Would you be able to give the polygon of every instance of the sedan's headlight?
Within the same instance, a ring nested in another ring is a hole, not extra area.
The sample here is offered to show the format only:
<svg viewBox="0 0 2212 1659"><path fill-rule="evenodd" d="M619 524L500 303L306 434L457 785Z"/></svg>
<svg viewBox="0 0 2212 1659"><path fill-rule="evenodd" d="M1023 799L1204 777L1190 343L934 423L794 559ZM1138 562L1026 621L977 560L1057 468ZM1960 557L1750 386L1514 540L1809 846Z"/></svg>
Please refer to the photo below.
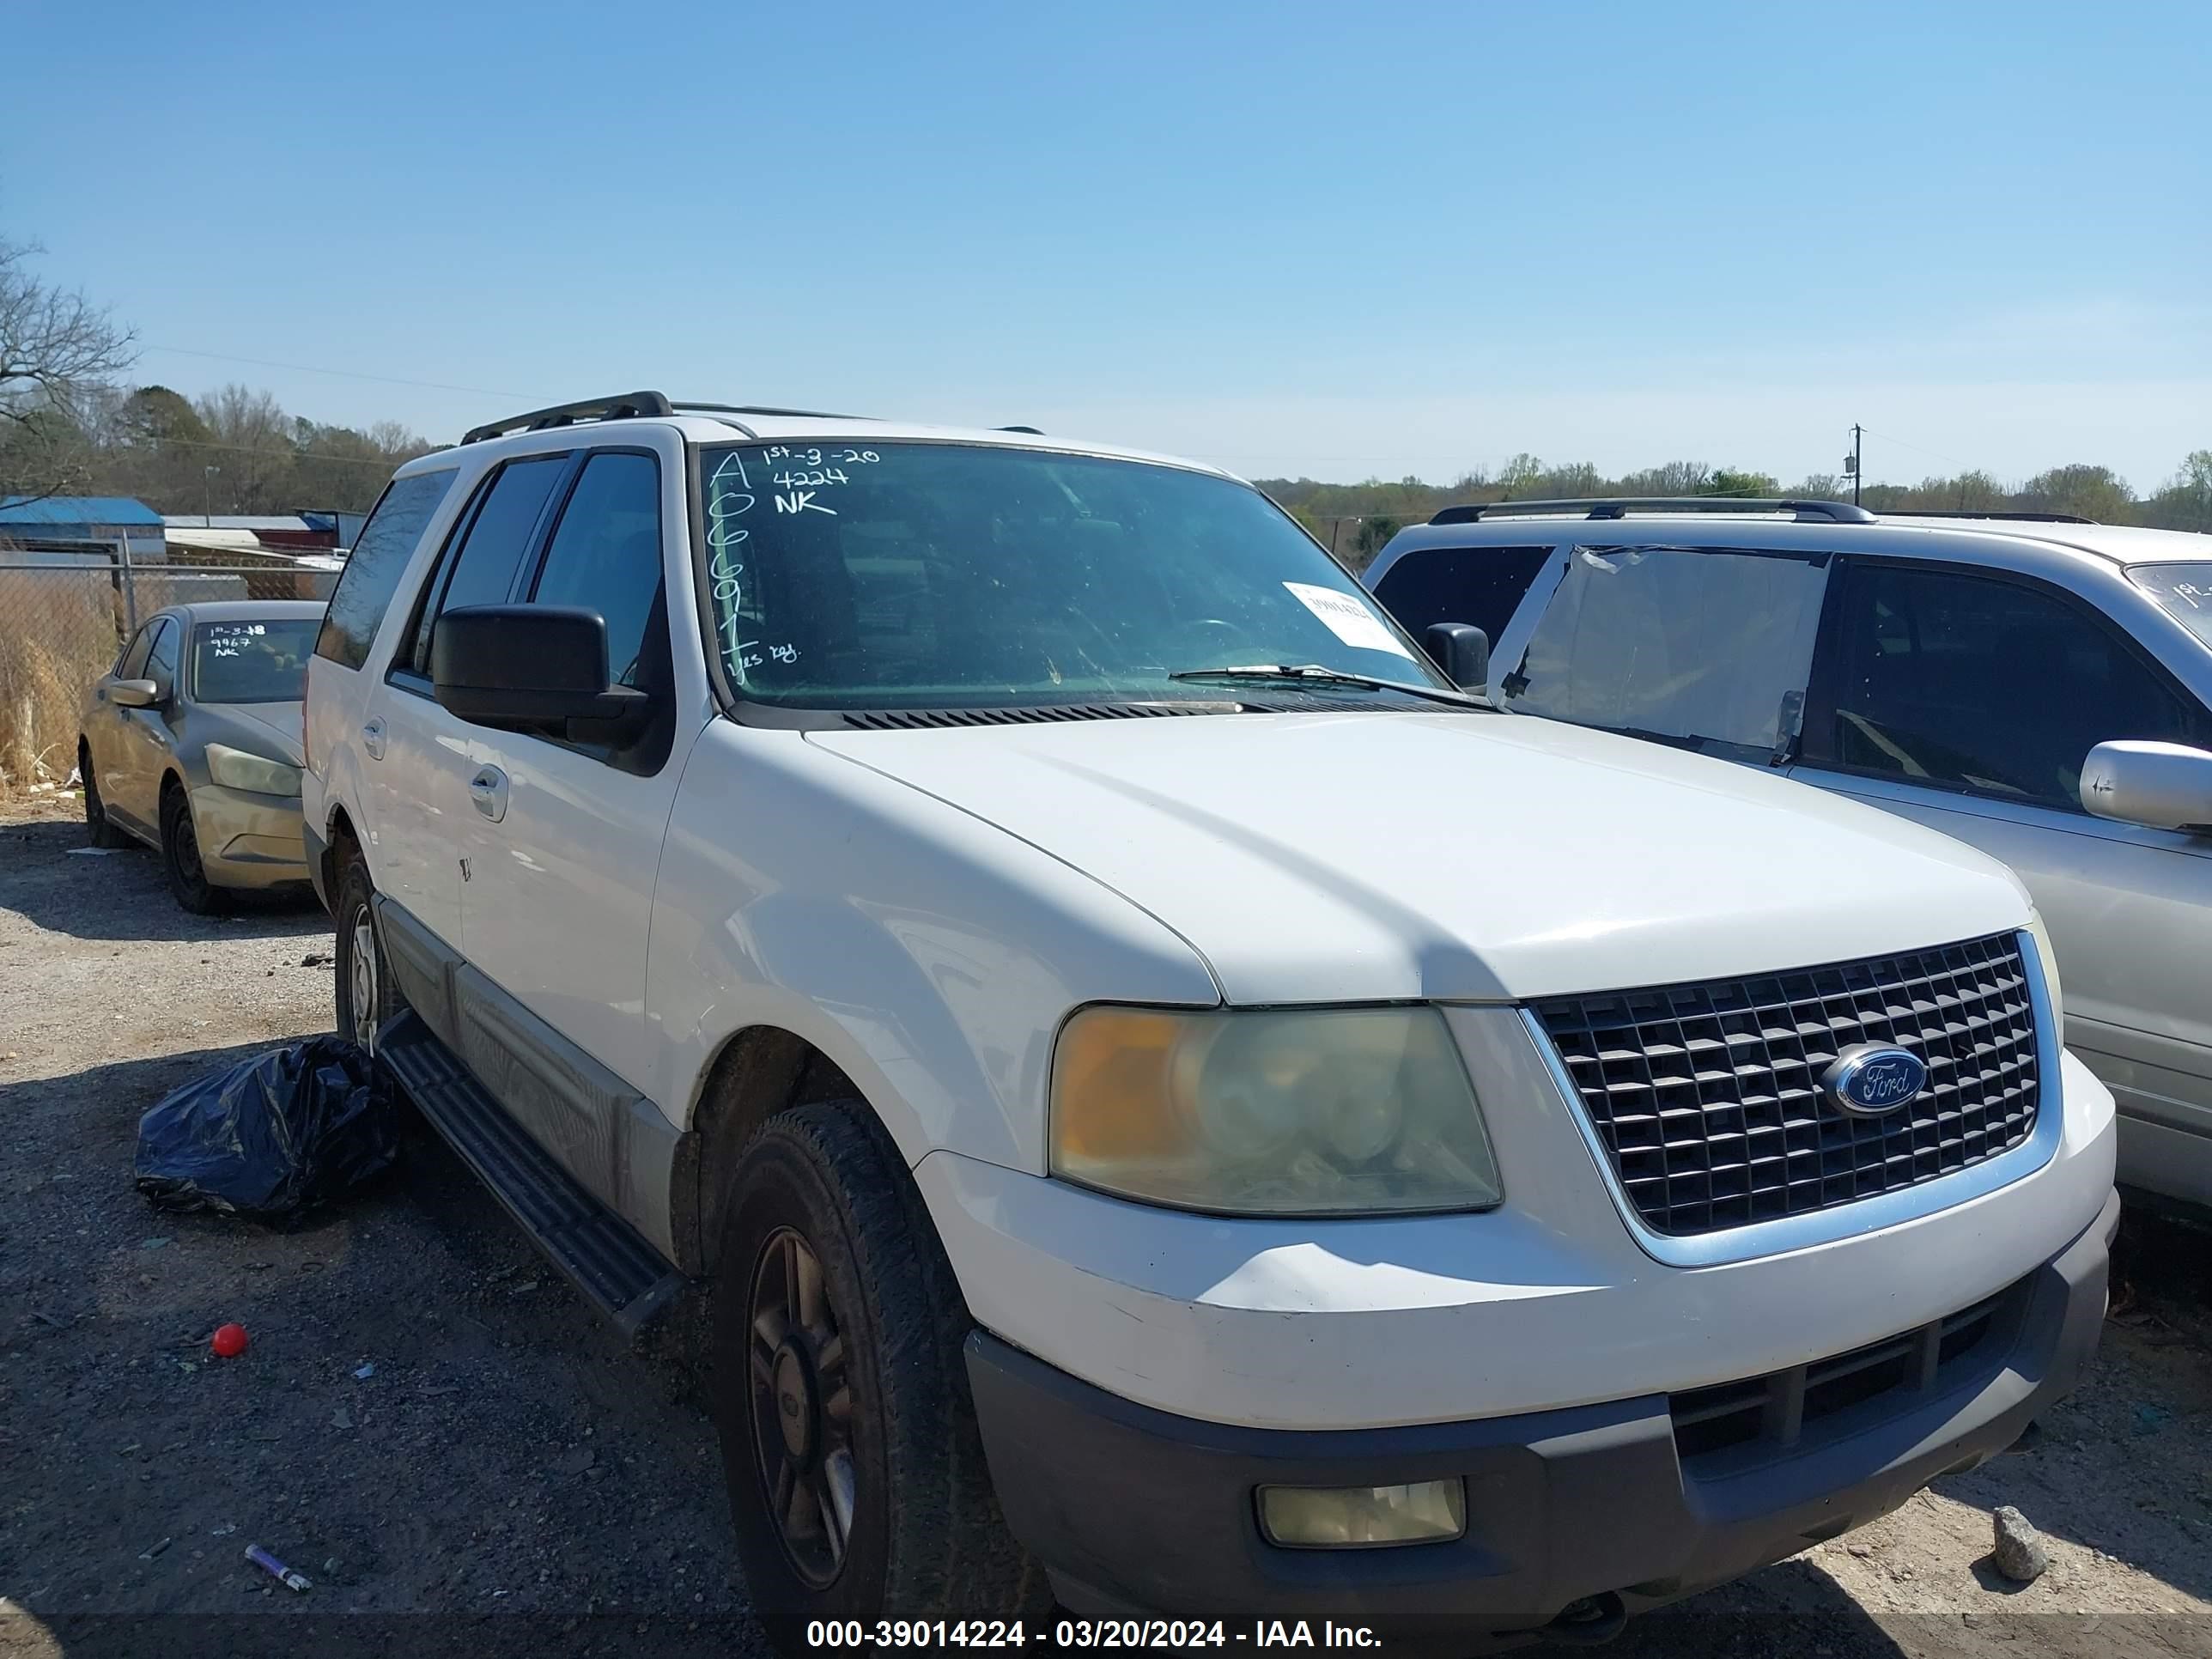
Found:
<svg viewBox="0 0 2212 1659"><path fill-rule="evenodd" d="M301 793L301 770L295 767L211 742L205 750L210 775L214 782L226 787L274 796L297 797Z"/></svg>
<svg viewBox="0 0 2212 1659"><path fill-rule="evenodd" d="M1065 1026L1054 1057L1048 1156L1053 1174L1132 1199L1203 1211L1254 1215L1337 1215L1477 1209L1499 1203L1502 1190L1473 1088L1440 1012L1432 1007L1188 1012L1099 1006L1079 1012Z"/></svg>

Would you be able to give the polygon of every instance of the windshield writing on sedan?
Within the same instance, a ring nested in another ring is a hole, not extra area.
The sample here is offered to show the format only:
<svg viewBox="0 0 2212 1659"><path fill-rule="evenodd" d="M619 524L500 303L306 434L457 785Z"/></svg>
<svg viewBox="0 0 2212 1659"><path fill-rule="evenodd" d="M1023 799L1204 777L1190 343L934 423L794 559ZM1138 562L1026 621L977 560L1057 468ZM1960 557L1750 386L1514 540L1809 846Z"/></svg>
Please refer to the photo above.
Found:
<svg viewBox="0 0 2212 1659"><path fill-rule="evenodd" d="M712 621L730 681L747 699L815 708L914 708L1218 697L1171 676L1228 663L1307 665L1434 690L1444 684L1342 568L1261 494L1227 479L1174 466L981 444L835 442L710 447L702 457ZM1314 695L1291 681L1268 692L1290 702Z"/></svg>
<svg viewBox="0 0 2212 1659"><path fill-rule="evenodd" d="M196 625L192 636L192 696L204 704L296 701L303 696L307 660L313 649L322 619L312 617L272 620L210 622Z"/></svg>

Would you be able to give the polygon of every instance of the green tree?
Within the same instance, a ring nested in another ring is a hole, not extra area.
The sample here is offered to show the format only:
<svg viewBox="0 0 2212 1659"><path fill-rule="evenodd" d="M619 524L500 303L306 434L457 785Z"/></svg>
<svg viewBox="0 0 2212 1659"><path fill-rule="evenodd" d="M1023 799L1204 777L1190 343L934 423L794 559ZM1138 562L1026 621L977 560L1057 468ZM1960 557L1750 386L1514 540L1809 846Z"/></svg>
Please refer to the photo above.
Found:
<svg viewBox="0 0 2212 1659"><path fill-rule="evenodd" d="M1735 470L1723 467L1713 470L1699 493L1752 498L1773 498L1780 494L1780 481L1772 475L1756 471Z"/></svg>
<svg viewBox="0 0 2212 1659"><path fill-rule="evenodd" d="M2134 518L2134 495L2127 483L2110 469L2084 463L2052 468L2029 479L2017 494L2017 504L2027 510L2070 514L2107 523L2128 523Z"/></svg>
<svg viewBox="0 0 2212 1659"><path fill-rule="evenodd" d="M2201 449L2190 453L2179 472L2151 498L2143 514L2147 522L2159 527L2212 533L2212 449Z"/></svg>

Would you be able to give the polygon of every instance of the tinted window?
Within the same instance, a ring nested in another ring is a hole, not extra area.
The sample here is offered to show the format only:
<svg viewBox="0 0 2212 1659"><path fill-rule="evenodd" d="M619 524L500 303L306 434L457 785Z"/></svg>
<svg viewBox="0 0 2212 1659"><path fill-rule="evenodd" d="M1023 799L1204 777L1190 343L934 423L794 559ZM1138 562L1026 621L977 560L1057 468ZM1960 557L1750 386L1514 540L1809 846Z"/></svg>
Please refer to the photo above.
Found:
<svg viewBox="0 0 2212 1659"><path fill-rule="evenodd" d="M119 662L115 672L117 678L125 679L144 678L144 667L157 623L149 623L141 628L131 641Z"/></svg>
<svg viewBox="0 0 2212 1659"><path fill-rule="evenodd" d="M1464 623L1480 628L1491 643L1496 646L1518 605L1551 552L1548 547L1420 548L1405 553L1392 564L1375 590L1377 599L1418 641L1426 627L1439 623Z"/></svg>
<svg viewBox="0 0 2212 1659"><path fill-rule="evenodd" d="M1979 576L1868 562L1846 571L1839 601L1831 739L1833 759L1851 769L2077 811L2080 767L2094 744L2114 739L2191 740L2188 712L2112 629L2081 610L2039 588Z"/></svg>
<svg viewBox="0 0 2212 1659"><path fill-rule="evenodd" d="M393 481L362 529L333 592L316 647L317 654L356 670L363 663L412 553L457 476L453 470L416 474Z"/></svg>
<svg viewBox="0 0 2212 1659"><path fill-rule="evenodd" d="M648 455L616 453L595 455L586 464L554 533L532 597L535 603L584 607L599 612L605 620L610 675L615 683L634 686L640 684L640 659L662 584L659 471L656 461Z"/></svg>
<svg viewBox="0 0 2212 1659"><path fill-rule="evenodd" d="M146 660L143 677L151 680L166 690L174 688L179 630L173 620L164 618L157 622L152 643Z"/></svg>
<svg viewBox="0 0 2212 1659"><path fill-rule="evenodd" d="M234 703L294 701L303 696L306 662L321 623L314 618L281 619L203 623L192 630L191 650L192 696L203 703Z"/></svg>
<svg viewBox="0 0 2212 1659"><path fill-rule="evenodd" d="M547 497L568 463L567 456L512 462L501 469L468 531L453 564L439 609L442 610L505 603L510 597L514 580Z"/></svg>

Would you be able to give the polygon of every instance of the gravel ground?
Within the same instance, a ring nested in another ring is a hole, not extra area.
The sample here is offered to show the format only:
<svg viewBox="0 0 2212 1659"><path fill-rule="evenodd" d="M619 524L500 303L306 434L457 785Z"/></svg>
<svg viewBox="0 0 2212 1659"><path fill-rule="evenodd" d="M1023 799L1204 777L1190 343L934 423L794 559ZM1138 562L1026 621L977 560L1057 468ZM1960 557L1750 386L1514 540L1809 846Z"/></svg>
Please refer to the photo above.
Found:
<svg viewBox="0 0 2212 1659"><path fill-rule="evenodd" d="M137 1117L169 1087L261 1048L329 1028L331 933L319 910L275 905L204 921L175 908L150 854L85 854L73 796L0 811L0 1655L3 1656L354 1652L761 1652L733 1565L714 1434L676 1359L631 1355L569 1291L438 1142L417 1133L402 1168L295 1231L152 1212L130 1185ZM1634 1659L1785 1653L1830 1659L1883 1656L2212 1655L2212 1237L2132 1217L2123 1230L2122 1279L2095 1377L2013 1453L1920 1496L1885 1521L1632 1625L1611 1651ZM2008 1587L1989 1565L1991 1508L2014 1504L2047 1535L2053 1565L2029 1588ZM258 1542L315 1581L295 1596L241 1559ZM207 1333L232 1319L252 1334L246 1357L210 1361Z"/></svg>

